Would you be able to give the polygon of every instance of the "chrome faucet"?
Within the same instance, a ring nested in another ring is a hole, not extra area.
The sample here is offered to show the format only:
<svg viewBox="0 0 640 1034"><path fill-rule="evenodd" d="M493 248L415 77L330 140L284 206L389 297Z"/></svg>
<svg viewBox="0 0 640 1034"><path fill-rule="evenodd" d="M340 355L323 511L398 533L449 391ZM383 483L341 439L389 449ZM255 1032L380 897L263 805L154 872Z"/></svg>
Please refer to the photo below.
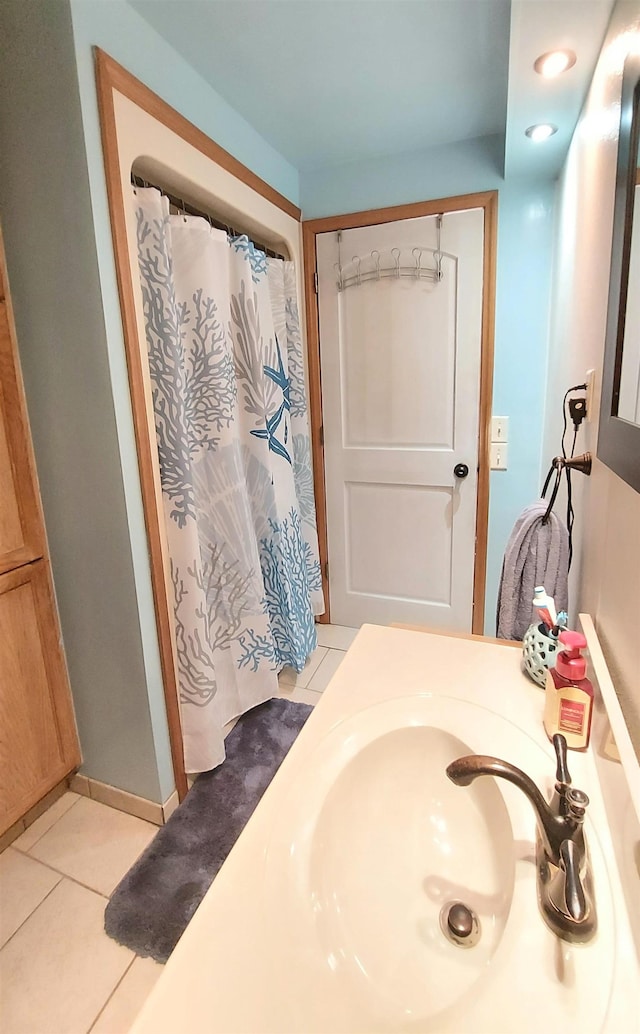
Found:
<svg viewBox="0 0 640 1034"><path fill-rule="evenodd" d="M519 788L531 802L537 818L537 848L536 853L538 898L540 909L547 924L558 936L573 942L585 942L595 935L597 920L589 855L583 832L584 815L590 799L585 793L572 787L567 765L567 747L565 736L557 733L553 738L557 762L555 790L551 802L547 803L533 781L521 770L505 761L490 756L472 755L461 757L447 767L446 774L455 785L466 786L479 776L488 775L505 779Z"/></svg>

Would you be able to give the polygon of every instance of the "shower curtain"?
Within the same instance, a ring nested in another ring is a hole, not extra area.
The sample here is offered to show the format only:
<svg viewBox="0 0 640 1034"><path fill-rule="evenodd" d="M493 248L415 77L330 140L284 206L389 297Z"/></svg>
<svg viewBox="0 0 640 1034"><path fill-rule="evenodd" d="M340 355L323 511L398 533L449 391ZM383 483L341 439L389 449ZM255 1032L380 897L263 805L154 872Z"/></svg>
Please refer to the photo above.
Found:
<svg viewBox="0 0 640 1034"><path fill-rule="evenodd" d="M170 214L168 199L154 188L133 189L149 365L172 586L182 728L186 771L208 771L224 759L223 725L231 719L277 694L277 674L285 664L300 671L317 642L313 615L324 612L316 527L305 382L293 263L267 257L245 236L229 238L202 218Z"/></svg>

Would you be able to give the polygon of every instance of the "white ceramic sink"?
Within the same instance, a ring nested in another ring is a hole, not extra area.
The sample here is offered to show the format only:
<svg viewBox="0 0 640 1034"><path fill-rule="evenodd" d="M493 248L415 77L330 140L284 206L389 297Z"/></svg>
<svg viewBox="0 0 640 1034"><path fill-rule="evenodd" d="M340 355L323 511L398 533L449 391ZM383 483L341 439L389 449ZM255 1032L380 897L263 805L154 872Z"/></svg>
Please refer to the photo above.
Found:
<svg viewBox="0 0 640 1034"><path fill-rule="evenodd" d="M266 854L266 923L279 926L283 948L272 959L273 974L289 973L286 1029L324 1032L425 1031L595 1031L603 1028L615 965L613 913L606 872L595 831L586 823L593 862L600 931L589 945L571 946L554 938L537 910L534 853L536 816L520 790L493 778L480 778L464 789L449 782L444 770L456 757L471 753L494 754L519 766L537 782L546 798L553 784L553 750L546 752L517 727L484 707L449 697L423 695L390 700L360 712L334 727L316 748L281 809ZM480 918L481 936L474 948L461 948L445 937L440 920L443 907L455 900L464 902Z"/></svg>
<svg viewBox="0 0 640 1034"><path fill-rule="evenodd" d="M605 717L597 711L591 750L568 757L574 783L592 797L585 829L591 853L599 926L594 940L573 947L555 938L538 913L534 855L536 824L532 805L515 786L485 776L462 788L447 781L444 768L461 753L492 754L524 769L548 800L554 785L555 756L542 728L543 694L522 674L520 652L502 645L364 625L281 766L179 942L133 1029L136 1034L380 1034L384 1032L494 1034L640 1034L637 1005L638 967L596 762ZM458 896L478 912L482 926L479 943L465 950L444 937L439 920L442 904Z"/></svg>

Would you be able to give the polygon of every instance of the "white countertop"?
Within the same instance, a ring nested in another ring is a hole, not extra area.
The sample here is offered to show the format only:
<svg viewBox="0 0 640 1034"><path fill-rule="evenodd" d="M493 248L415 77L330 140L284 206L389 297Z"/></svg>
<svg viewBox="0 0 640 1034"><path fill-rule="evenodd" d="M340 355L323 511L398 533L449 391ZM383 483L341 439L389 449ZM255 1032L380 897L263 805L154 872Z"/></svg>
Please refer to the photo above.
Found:
<svg viewBox="0 0 640 1034"><path fill-rule="evenodd" d="M232 1031L282 1032L276 1009L272 1009L274 963L278 963L278 932L265 921L265 859L273 825L293 780L308 770L309 754L333 727L358 711L389 699L429 693L467 700L489 708L526 731L548 755L548 766L529 772L547 799L554 784L555 755L542 727L544 693L521 672L520 651L510 646L384 627L365 625L309 718L174 951L162 975L132 1029L132 1034L228 1034ZM636 1011L638 967L624 914L616 924L618 966L606 1030L619 1032L640 1029ZM573 783L589 792L593 817L605 856L611 863L610 880L614 893L621 897L594 760L590 752L569 754ZM475 753L486 753L480 726L476 742L468 744ZM517 755L505 758L518 765ZM532 838L535 822L531 815Z"/></svg>

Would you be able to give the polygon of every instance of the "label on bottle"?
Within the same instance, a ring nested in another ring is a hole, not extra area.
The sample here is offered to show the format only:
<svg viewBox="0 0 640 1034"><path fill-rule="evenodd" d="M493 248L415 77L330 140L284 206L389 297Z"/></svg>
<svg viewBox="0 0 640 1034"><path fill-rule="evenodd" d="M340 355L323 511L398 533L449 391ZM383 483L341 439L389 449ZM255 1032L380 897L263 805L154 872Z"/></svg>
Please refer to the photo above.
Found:
<svg viewBox="0 0 640 1034"><path fill-rule="evenodd" d="M573 701L565 698L561 698L560 702L558 728L560 732L578 733L582 733L584 727L585 715L585 704L580 702Z"/></svg>

